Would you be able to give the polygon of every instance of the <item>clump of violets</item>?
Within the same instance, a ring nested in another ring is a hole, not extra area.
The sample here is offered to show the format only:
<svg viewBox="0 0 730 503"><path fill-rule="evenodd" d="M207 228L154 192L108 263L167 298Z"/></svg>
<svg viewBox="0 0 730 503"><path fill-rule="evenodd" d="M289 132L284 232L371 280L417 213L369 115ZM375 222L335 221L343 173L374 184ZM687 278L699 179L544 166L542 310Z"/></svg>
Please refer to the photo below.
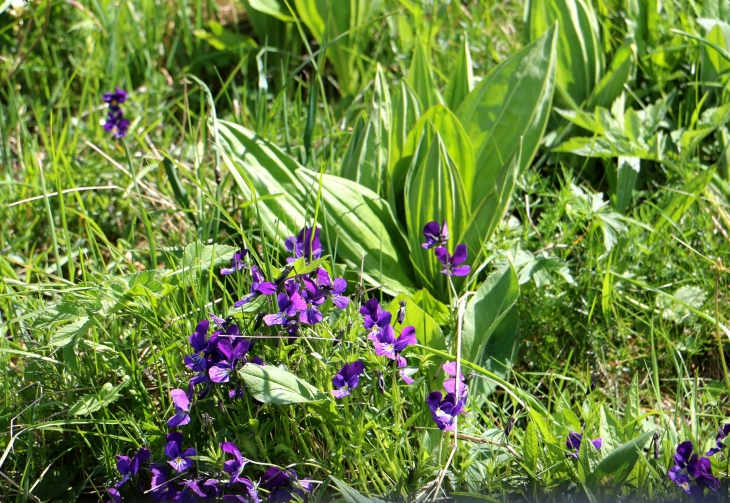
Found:
<svg viewBox="0 0 730 503"><path fill-rule="evenodd" d="M685 441L678 445L674 458L675 464L669 470L666 477L673 481L676 485L682 488L687 494L691 495L696 499L703 499L705 487L715 493L719 487L719 480L713 475L711 463L709 457L700 457L695 453L693 454L694 447L692 441Z"/></svg>
<svg viewBox="0 0 730 503"><path fill-rule="evenodd" d="M406 384L411 385L414 381L403 369L408 365L407 359L401 353L409 346L417 343L415 327L411 326L403 327L399 336L396 337L395 330L391 325L392 317L391 313L382 309L376 298L371 298L361 307L360 312L363 317L363 327L369 331L367 336L373 343L377 355L385 357L395 362L400 376Z"/></svg>
<svg viewBox="0 0 730 503"><path fill-rule="evenodd" d="M466 380L459 369L458 374L459 379L456 378L457 374L457 367L456 362L448 362L441 367L448 376L444 383L445 396L439 391L434 391L429 394L426 400L433 419L439 429L444 430L451 430L455 429L457 415L465 413L464 408L468 395L468 388L466 384Z"/></svg>
<svg viewBox="0 0 730 503"><path fill-rule="evenodd" d="M457 245L452 255L445 246L448 245L449 237L448 228L445 220L441 226L436 221L425 224L423 232L427 242L422 243L422 247L426 249L435 248L434 253L436 257L441 263L443 268L440 272L449 276L467 276L471 271L470 265L461 265L468 259L468 253L466 245L462 243Z"/></svg>
<svg viewBox="0 0 730 503"><path fill-rule="evenodd" d="M124 103L128 96L127 92L117 87L113 92L103 94L102 99L109 107L106 120L103 126L105 131L112 133L115 138L122 138L126 136L130 124L129 120L125 119L120 105Z"/></svg>
<svg viewBox="0 0 730 503"><path fill-rule="evenodd" d="M240 271L246 267L245 257L249 254L249 250L245 248L234 253L232 260L231 267L227 267L221 268L220 273L223 276L232 274L236 272Z"/></svg>
<svg viewBox="0 0 730 503"><path fill-rule="evenodd" d="M566 453L566 456L573 457L577 459L579 450L583 439L583 435L579 433L575 432L570 432L566 440L566 448L570 451ZM601 450L603 441L600 437L590 441L596 450Z"/></svg>
<svg viewBox="0 0 730 503"><path fill-rule="evenodd" d="M299 480L296 472L292 469L285 470L275 466L267 470L261 478L260 487L269 491L268 500L273 502L284 503L294 500L295 495L304 500L307 494L310 494L314 488L313 482L309 479L305 479Z"/></svg>
<svg viewBox="0 0 730 503"><path fill-rule="evenodd" d="M312 228L305 226L296 237L292 236L286 239L285 244L286 249L293 254L287 258L287 262L291 263L300 258L304 258L308 262L319 259L322 253L322 248L320 238L320 229L316 227Z"/></svg>

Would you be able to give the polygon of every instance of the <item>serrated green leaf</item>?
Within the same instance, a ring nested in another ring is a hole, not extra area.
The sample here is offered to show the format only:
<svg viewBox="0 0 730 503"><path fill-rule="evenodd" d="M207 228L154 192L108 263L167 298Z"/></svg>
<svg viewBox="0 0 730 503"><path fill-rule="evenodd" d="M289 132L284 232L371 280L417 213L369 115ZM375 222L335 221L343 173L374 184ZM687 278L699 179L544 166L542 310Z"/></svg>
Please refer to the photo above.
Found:
<svg viewBox="0 0 730 503"><path fill-rule="evenodd" d="M120 391L130 382L127 380L115 387L110 383L105 383L97 392L86 395L69 409L69 416L81 416L90 414L104 407L106 407L117 400L121 396Z"/></svg>
<svg viewBox="0 0 730 503"><path fill-rule="evenodd" d="M71 343L76 339L83 336L93 325L94 322L88 316L84 316L58 329L51 339L50 346L55 347L63 347Z"/></svg>
<svg viewBox="0 0 730 503"><path fill-rule="evenodd" d="M225 264L230 261L237 249L227 245L220 245L216 244L210 245L205 245L199 241L189 244L184 248L180 264L181 269L188 271L191 269L200 269L205 270ZM142 282L134 285L145 286Z"/></svg>
<svg viewBox="0 0 730 503"><path fill-rule="evenodd" d="M529 421L526 427L523 440L523 457L525 465L532 474L536 474L537 470L539 455L539 442L537 428L534 421Z"/></svg>
<svg viewBox="0 0 730 503"><path fill-rule="evenodd" d="M247 386L247 391L256 399L262 402L283 405L311 402L325 399L326 395L316 388L293 374L276 366L268 365L262 366L247 362L238 372L239 376L243 379Z"/></svg>

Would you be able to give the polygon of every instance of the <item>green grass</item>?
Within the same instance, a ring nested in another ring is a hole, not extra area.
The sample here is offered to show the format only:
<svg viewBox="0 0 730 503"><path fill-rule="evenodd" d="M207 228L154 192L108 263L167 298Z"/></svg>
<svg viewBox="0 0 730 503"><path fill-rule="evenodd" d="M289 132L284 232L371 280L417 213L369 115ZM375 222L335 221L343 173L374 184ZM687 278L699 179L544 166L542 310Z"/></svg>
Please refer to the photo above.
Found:
<svg viewBox="0 0 730 503"><path fill-rule="evenodd" d="M213 260L199 259L203 244L237 247L249 242L268 268L284 264L279 245L263 232L258 207L242 195L217 147L216 120L230 120L249 128L310 169L338 175L358 115L368 113L377 62L393 89L407 76L416 36L428 44L435 81L442 90L454 70L463 35L469 39L475 77L480 78L527 43L520 1L429 2L384 1L380 12L356 31L361 38L353 65L358 76L357 91L342 97L338 73L305 27L271 20L268 43L242 5L187 0L102 2L31 2L21 14L0 13L0 360L1 495L11 501L99 499L116 476L114 455L148 445L160 451L171 410L169 392L190 377L182 362L189 334L208 311L227 314L249 285L213 274ZM588 437L606 436L606 409L618 417L616 444L656 427L662 436L658 460L648 442L623 491L642 500L683 498L681 491L663 479L677 443L688 438L706 447L728 411L726 376L720 357L728 337L715 324L727 326L729 243L727 155L726 126L676 155L644 162L625 214L605 203L614 193L615 160L551 153L542 146L531 167L521 176L506 215L490 243L487 263L478 283L509 258L521 280L518 304L521 340L513 367L505 374L511 394L499 387L472 406L458 434L464 435L442 483L447 491L491 494L496 500L586 497L578 468L560 449L568 432L583 429ZM424 402L439 360L426 350L413 351L420 372L416 384L383 397L375 391L377 376L371 372L363 379L362 394L345 403L260 408L248 401L232 403L219 391L196 408L196 425L212 416L212 426L186 433L186 441L197 446L202 469L220 467L219 441L236 439L247 457L262 463L295 464L299 473L327 483L316 495L336 494L330 474L362 492L399 499L431 490L448 460L451 439L434 428ZM695 32L701 6L680 0L664 4L644 47L636 47L638 62L626 96L632 109L667 99L663 136L697 122L694 112L727 102L726 78L709 87L698 71L703 57L700 43L675 31ZM255 351L327 391L334 367L357 352L374 368L381 362L347 321L357 319L355 307L294 345L276 339L256 341ZM594 1L602 31L601 44L609 61L631 29L623 2ZM117 85L131 91L124 112L133 122L124 142L110 139L99 124L106 112L100 96ZM525 396L537 398L544 409L533 408L550 426L539 430L540 450L533 470L528 452L536 422L522 402ZM117 396L86 416L71 409L82 397L100 394L105 383L119 387ZM75 344L63 344L62 322L79 313L94 313ZM210 44L211 21L219 22L228 33L222 48ZM441 324L448 343L455 339L457 320L450 311ZM553 112L546 134L563 132L567 122ZM518 420L508 441L519 457L507 449L502 431L512 415ZM696 191L690 181L712 168L718 174ZM243 313L241 325L251 330L256 316ZM592 394L586 394L597 371L603 374ZM334 347L330 339L345 330L344 343ZM713 468L727 477L726 457ZM484 372L473 369L475 382L486 381ZM254 480L263 472L256 467L247 472ZM570 108L556 97L555 107ZM659 55L677 54L670 62Z"/></svg>

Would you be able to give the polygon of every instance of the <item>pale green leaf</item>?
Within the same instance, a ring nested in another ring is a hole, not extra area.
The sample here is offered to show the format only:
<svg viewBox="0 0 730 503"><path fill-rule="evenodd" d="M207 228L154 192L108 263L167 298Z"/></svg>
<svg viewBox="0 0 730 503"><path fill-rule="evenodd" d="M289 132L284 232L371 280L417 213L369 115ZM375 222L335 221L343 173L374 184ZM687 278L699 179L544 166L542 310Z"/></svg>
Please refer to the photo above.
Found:
<svg viewBox="0 0 730 503"><path fill-rule="evenodd" d="M316 388L288 371L272 365L261 366L253 363L247 363L237 372L247 385L247 391L256 399L265 403L272 403L278 405L284 405L317 401L325 399L326 395Z"/></svg>

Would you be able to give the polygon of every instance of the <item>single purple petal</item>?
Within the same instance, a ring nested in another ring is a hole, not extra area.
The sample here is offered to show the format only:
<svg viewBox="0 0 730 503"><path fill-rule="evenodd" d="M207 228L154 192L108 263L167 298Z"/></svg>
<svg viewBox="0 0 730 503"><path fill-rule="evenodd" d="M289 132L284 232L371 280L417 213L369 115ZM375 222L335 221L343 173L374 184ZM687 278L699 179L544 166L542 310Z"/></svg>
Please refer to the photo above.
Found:
<svg viewBox="0 0 730 503"><path fill-rule="evenodd" d="M412 326L408 326L403 329L394 346L396 351L400 352L404 349L409 345L413 345L417 343L415 328Z"/></svg>
<svg viewBox="0 0 730 503"><path fill-rule="evenodd" d="M301 323L310 324L316 324L322 321L323 317L322 313L315 307L311 304L309 304L306 309L300 312L299 319Z"/></svg>
<svg viewBox="0 0 730 503"><path fill-rule="evenodd" d="M331 392L334 397L338 399L340 399L351 394L350 389L348 388L343 387L341 388L333 389Z"/></svg>
<svg viewBox="0 0 730 503"><path fill-rule="evenodd" d="M172 459L176 458L180 456L180 445L175 441L169 441L164 448L164 452L167 457Z"/></svg>
<svg viewBox="0 0 730 503"><path fill-rule="evenodd" d="M113 503L121 503L124 501L123 500L120 493L118 489L114 488L108 488L107 492Z"/></svg>
<svg viewBox="0 0 730 503"><path fill-rule="evenodd" d="M411 385L415 380L406 374L402 369L399 373L400 377L402 378L406 385Z"/></svg>
<svg viewBox="0 0 730 503"><path fill-rule="evenodd" d="M188 413L180 408L176 408L176 414L170 418L167 422L168 426L173 427L183 426L190 423L191 419Z"/></svg>
<svg viewBox="0 0 730 503"><path fill-rule="evenodd" d="M467 246L464 244L459 244L455 249L454 253L451 259L451 265L458 265L465 261L468 257Z"/></svg>
<svg viewBox="0 0 730 503"><path fill-rule="evenodd" d="M603 442L602 438L599 437L591 441L596 450L600 450L602 446Z"/></svg>
<svg viewBox="0 0 730 503"><path fill-rule="evenodd" d="M333 377L332 381L333 387L339 389L339 388L343 388L346 384L346 380L345 379L342 375L338 373Z"/></svg>
<svg viewBox="0 0 730 503"><path fill-rule="evenodd" d="M174 389L170 391L170 395L175 406L176 407L186 412L190 410L190 398L185 390L179 389Z"/></svg>
<svg viewBox="0 0 730 503"><path fill-rule="evenodd" d="M570 432L566 440L566 448L570 449L579 450L582 440L582 434L574 432Z"/></svg>
<svg viewBox="0 0 730 503"><path fill-rule="evenodd" d="M445 248L441 247L437 247L434 251L436 257L445 267L449 266L451 259L449 252Z"/></svg>
<svg viewBox="0 0 730 503"><path fill-rule="evenodd" d="M257 285L256 291L263 295L270 295L276 293L278 287L274 283L268 282L263 282Z"/></svg>
<svg viewBox="0 0 730 503"><path fill-rule="evenodd" d="M350 298L345 296L337 295L333 295L332 300L334 305L338 307L340 309L346 309L350 302Z"/></svg>
<svg viewBox="0 0 730 503"><path fill-rule="evenodd" d="M116 465L117 469L121 475L126 475L130 473L131 469L131 462L129 456L116 455L118 460Z"/></svg>
<svg viewBox="0 0 730 503"><path fill-rule="evenodd" d="M338 295L339 295L345 292L347 288L347 282L345 279L341 278L336 278L333 283L332 289L332 293Z"/></svg>
<svg viewBox="0 0 730 503"><path fill-rule="evenodd" d="M395 358L397 365L398 368L402 368L407 366L407 359L400 354L401 353L396 353L396 358Z"/></svg>
<svg viewBox="0 0 730 503"><path fill-rule="evenodd" d="M286 313L281 312L277 313L264 316L263 320L267 326L271 326L284 324L287 320L287 316Z"/></svg>
<svg viewBox="0 0 730 503"><path fill-rule="evenodd" d="M232 369L229 364L219 363L219 364L212 366L209 371L209 376L212 381L216 383L229 382Z"/></svg>
<svg viewBox="0 0 730 503"><path fill-rule="evenodd" d="M467 276L471 271L471 267L467 265L465 266L461 266L453 268L452 273L455 276L464 277L462 276Z"/></svg>

